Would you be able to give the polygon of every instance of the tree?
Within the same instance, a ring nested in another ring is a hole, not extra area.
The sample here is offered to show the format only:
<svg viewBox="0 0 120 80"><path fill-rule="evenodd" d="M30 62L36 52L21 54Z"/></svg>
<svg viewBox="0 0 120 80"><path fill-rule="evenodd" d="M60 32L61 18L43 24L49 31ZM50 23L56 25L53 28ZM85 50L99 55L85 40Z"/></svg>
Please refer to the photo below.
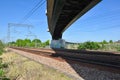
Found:
<svg viewBox="0 0 120 80"><path fill-rule="evenodd" d="M21 39L17 39L16 41L16 45L19 47L23 47L25 44L23 40Z"/></svg>
<svg viewBox="0 0 120 80"><path fill-rule="evenodd" d="M39 39L35 39L31 41L33 42L36 43L34 42L41 43L41 40Z"/></svg>
<svg viewBox="0 0 120 80"><path fill-rule="evenodd" d="M102 43L104 44L108 44L109 43L105 40L104 39Z"/></svg>
<svg viewBox="0 0 120 80"><path fill-rule="evenodd" d="M29 39L24 39L25 47L30 47L31 44L31 40Z"/></svg>
<svg viewBox="0 0 120 80"><path fill-rule="evenodd" d="M109 43L113 43L112 39L111 41L110 39Z"/></svg>
<svg viewBox="0 0 120 80"><path fill-rule="evenodd" d="M49 45L50 43L50 41L48 40L44 42L41 44L41 47L45 47Z"/></svg>
<svg viewBox="0 0 120 80"><path fill-rule="evenodd" d="M46 46L50 44L50 41L48 40L45 42Z"/></svg>
<svg viewBox="0 0 120 80"><path fill-rule="evenodd" d="M42 42L41 41L40 39L36 39L32 40L31 46L34 47L40 47Z"/></svg>

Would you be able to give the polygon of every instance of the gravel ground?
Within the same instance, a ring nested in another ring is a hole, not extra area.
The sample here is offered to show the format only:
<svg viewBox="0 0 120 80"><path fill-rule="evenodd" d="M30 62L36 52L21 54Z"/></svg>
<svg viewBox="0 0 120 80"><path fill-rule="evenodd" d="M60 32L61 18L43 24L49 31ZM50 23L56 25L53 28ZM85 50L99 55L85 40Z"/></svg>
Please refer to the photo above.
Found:
<svg viewBox="0 0 120 80"><path fill-rule="evenodd" d="M72 65L74 68L74 70L78 70L77 71L80 76L86 80L120 80L120 74L116 73L114 73L106 71L99 70L94 68L84 67L78 64L74 64Z"/></svg>
<svg viewBox="0 0 120 80"><path fill-rule="evenodd" d="M120 80L120 74L116 73L114 73L106 71L99 70L95 68L92 68L87 66L83 66L79 64L70 63L66 61L67 62L61 61L60 61L50 58L36 55L28 53L29 52L25 52L13 49L9 49L23 56L27 57L43 64L56 69L68 75L74 79L77 80Z"/></svg>

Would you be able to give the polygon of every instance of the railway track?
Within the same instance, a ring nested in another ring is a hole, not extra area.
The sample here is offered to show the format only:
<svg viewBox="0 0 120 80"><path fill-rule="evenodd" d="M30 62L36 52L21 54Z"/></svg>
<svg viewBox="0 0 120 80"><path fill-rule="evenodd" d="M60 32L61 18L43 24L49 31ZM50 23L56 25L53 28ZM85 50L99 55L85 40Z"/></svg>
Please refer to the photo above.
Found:
<svg viewBox="0 0 120 80"><path fill-rule="evenodd" d="M110 52L106 52L90 51L82 51L76 50L78 51L73 50L69 50L53 49L38 49L30 48L32 49L28 48L24 48L12 47L11 48L24 51L27 52L34 53L32 54L40 55L48 57L57 58L55 59L60 58L57 60L61 60L62 61L63 59L72 61L77 63L81 62L93 64L104 66L109 67L120 70L120 55L117 53L118 54Z"/></svg>

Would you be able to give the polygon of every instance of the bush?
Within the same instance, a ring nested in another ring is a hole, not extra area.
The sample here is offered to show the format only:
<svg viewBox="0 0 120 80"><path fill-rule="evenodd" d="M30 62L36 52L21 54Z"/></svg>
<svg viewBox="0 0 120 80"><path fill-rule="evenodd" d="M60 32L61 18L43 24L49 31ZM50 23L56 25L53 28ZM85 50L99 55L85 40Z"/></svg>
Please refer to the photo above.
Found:
<svg viewBox="0 0 120 80"><path fill-rule="evenodd" d="M87 49L94 50L92 49L96 50L100 48L100 47L99 43L95 42L92 42L88 41L79 45L78 49L82 49L83 50Z"/></svg>
<svg viewBox="0 0 120 80"><path fill-rule="evenodd" d="M2 63L2 58L0 58L0 80L11 80L5 76L5 72L4 69L8 67L8 64L6 63Z"/></svg>
<svg viewBox="0 0 120 80"><path fill-rule="evenodd" d="M4 74L4 72L1 68L0 70L0 76L1 78Z"/></svg>
<svg viewBox="0 0 120 80"><path fill-rule="evenodd" d="M4 46L1 40L0 41L0 56L4 50L3 51L4 47Z"/></svg>
<svg viewBox="0 0 120 80"><path fill-rule="evenodd" d="M4 63L0 63L0 69L3 68L7 68L8 66L8 64L6 63L2 64Z"/></svg>
<svg viewBox="0 0 120 80"><path fill-rule="evenodd" d="M120 47L117 47L117 51L120 51Z"/></svg>
<svg viewBox="0 0 120 80"><path fill-rule="evenodd" d="M1 56L3 51L1 50L0 50L0 54Z"/></svg>
<svg viewBox="0 0 120 80"><path fill-rule="evenodd" d="M86 48L84 43L82 43L78 46L78 50L79 49L85 50Z"/></svg>

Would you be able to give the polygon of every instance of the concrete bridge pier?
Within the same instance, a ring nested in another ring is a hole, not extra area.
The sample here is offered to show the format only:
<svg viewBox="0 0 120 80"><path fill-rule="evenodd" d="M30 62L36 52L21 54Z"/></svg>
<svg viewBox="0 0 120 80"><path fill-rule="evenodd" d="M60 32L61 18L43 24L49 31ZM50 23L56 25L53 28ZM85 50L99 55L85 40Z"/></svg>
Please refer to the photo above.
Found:
<svg viewBox="0 0 120 80"><path fill-rule="evenodd" d="M64 50L65 46L65 42L66 43L64 39L59 39L57 40L51 40L51 42L50 47L53 48L63 48Z"/></svg>

